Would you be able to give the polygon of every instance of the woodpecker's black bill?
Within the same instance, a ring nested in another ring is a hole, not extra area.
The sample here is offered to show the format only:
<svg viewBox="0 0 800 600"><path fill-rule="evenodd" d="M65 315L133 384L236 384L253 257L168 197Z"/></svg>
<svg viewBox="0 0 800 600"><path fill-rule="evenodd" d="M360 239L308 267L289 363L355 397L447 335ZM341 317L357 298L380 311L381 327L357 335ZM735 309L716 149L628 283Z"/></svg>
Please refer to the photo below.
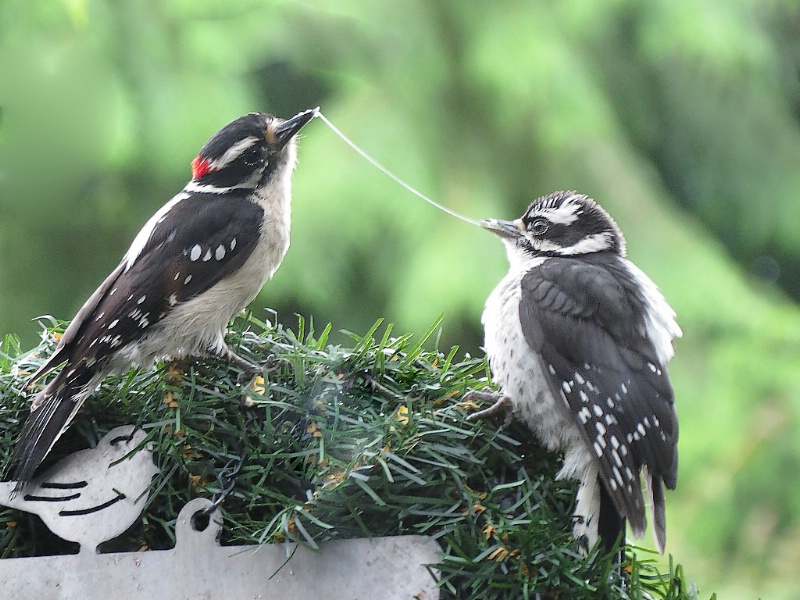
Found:
<svg viewBox="0 0 800 600"><path fill-rule="evenodd" d="M276 144L279 149L284 147L288 141L298 133L300 129L304 126L318 114L319 107L315 108L309 109L298 114L285 121L276 127L274 132Z"/></svg>
<svg viewBox="0 0 800 600"><path fill-rule="evenodd" d="M486 219L480 222L482 227L492 232L501 237L508 238L517 238L521 233L516 221L510 221L494 219Z"/></svg>

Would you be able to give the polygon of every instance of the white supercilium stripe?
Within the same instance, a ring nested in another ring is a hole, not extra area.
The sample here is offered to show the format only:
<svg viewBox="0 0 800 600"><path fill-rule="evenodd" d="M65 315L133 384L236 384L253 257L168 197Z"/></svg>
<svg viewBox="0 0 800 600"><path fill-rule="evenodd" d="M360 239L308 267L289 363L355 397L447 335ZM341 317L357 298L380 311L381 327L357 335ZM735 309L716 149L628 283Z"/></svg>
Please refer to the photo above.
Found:
<svg viewBox="0 0 800 600"><path fill-rule="evenodd" d="M577 213L581 207L579 204L569 201L565 201L562 205L555 208L544 208L536 212L537 216L541 215L548 219L551 223L568 225L574 222L578 219Z"/></svg>
<svg viewBox="0 0 800 600"><path fill-rule="evenodd" d="M250 136L238 142L232 146L221 156L215 160L210 162L209 165L215 171L221 169L237 158L246 150L252 146L258 141L256 137Z"/></svg>

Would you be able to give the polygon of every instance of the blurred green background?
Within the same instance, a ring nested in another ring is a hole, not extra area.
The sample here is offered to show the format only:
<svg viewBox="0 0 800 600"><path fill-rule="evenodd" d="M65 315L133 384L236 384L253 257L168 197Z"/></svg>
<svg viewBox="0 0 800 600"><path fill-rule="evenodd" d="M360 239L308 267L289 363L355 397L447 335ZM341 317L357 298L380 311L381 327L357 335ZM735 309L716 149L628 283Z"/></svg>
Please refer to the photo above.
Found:
<svg viewBox="0 0 800 600"><path fill-rule="evenodd" d="M334 0L311 2L255 0L0 0L0 334L15 332L30 346L38 334L37 315L69 318L119 260L142 223L188 180L190 162L206 139L229 120L255 109L287 116L316 105L355 141L408 181L452 208L473 217L516 218L534 197L558 189L577 189L594 197L616 217L628 240L630 256L656 281L676 310L685 333L671 366L681 423L679 490L668 495L668 549L704 591L726 598L796 598L800 592L800 83L800 3L791 0L511 1L480 3L457 0ZM438 212L398 187L347 148L320 120L304 129L294 187L292 246L284 264L257 300L293 327L296 312L361 333L380 315L398 324L396 331L422 332L442 312L446 314L442 343L480 354L482 302L507 269L502 245L491 235Z"/></svg>

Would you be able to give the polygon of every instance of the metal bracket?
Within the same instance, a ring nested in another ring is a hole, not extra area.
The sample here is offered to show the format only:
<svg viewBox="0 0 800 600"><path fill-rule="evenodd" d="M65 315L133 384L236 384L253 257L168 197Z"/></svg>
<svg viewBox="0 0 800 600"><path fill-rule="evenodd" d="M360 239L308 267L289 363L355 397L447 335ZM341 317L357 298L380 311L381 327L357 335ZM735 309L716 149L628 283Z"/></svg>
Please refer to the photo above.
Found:
<svg viewBox="0 0 800 600"><path fill-rule="evenodd" d="M427 566L439 562L439 546L432 539L421 536L407 536L322 542L318 552L293 544L250 546L220 546L221 516L219 510L212 511L206 528L198 532L193 524L194 517L212 506L208 499L194 499L181 510L176 523L176 546L173 550L108 554L82 552L77 555L0 560L0 586L4 597L19 600L81 600L131 599L188 600L225 598L267 600L373 600L438 600L439 593L434 576Z"/></svg>

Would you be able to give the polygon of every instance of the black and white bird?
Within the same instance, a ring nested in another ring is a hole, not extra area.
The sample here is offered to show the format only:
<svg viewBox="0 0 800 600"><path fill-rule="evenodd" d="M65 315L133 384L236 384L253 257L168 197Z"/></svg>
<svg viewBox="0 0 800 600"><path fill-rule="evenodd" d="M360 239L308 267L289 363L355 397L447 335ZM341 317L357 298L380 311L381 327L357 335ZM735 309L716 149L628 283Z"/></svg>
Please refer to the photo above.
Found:
<svg viewBox="0 0 800 600"><path fill-rule="evenodd" d="M564 463L557 477L577 479L580 483L576 501L574 535L579 539L585 537L590 549L600 537L605 550L610 552L624 535L626 519L635 537L642 537L647 526L646 505L651 505L656 545L663 552L666 536L664 487L676 488L678 423L666 364L673 356L672 340L682 335L674 313L654 283L627 258L624 237L611 216L589 197L570 191L550 194L533 201L521 218L513 221L487 220L481 224L501 238L505 245L511 269L488 298L482 319L485 329L485 348L493 375L504 395L493 407L471 415L472 420L511 408L548 449L564 451Z"/></svg>
<svg viewBox="0 0 800 600"><path fill-rule="evenodd" d="M250 373L260 370L234 353L223 340L228 322L254 299L268 278L274 274L289 247L291 176L296 163L296 133L318 113L312 108L286 120L263 113L251 113L229 123L208 140L192 163L192 180L145 223L119 264L85 303L65 331L53 355L31 378L28 384L65 362L57 376L35 397L13 455L14 477L23 486L31 477L88 396L109 373L124 371L133 366L147 366L158 360L207 355L220 355Z"/></svg>

